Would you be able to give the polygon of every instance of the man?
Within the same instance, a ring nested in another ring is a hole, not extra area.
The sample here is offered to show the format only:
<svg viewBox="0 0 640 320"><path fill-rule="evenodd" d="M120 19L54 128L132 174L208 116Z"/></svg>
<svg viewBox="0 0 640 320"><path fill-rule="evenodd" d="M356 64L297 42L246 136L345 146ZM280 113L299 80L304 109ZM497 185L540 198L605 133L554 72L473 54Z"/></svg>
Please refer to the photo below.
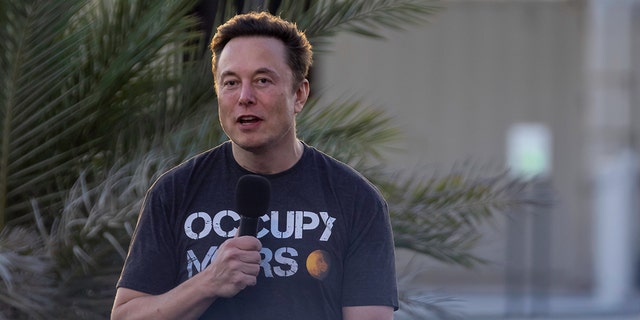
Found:
<svg viewBox="0 0 640 320"><path fill-rule="evenodd" d="M352 169L300 141L296 134L295 117L303 109L309 94L308 70L312 60L311 45L295 25L266 13L253 13L237 16L218 28L212 41L214 86L217 93L220 122L230 141L190 159L162 176L148 192L119 282L111 319L359 319L391 319L398 304L395 278L393 242L386 203L375 187ZM257 174L267 178L272 186L270 208L259 221L257 237L235 235L240 221L233 202L236 183L245 174Z"/></svg>

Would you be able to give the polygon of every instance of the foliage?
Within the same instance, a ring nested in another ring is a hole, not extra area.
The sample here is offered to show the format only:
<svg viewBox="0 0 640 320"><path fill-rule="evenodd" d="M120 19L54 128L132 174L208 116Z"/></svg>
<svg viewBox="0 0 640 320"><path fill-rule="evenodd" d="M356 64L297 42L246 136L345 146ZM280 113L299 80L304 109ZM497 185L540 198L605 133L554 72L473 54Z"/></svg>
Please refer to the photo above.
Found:
<svg viewBox="0 0 640 320"><path fill-rule="evenodd" d="M550 205L551 195L541 193L537 190L546 189L544 181L532 180L522 180L509 176L507 172L490 175L474 176L474 172L468 172L458 169L445 176L418 179L410 178L397 185L387 197L394 215L393 226L395 233L396 246L411 249L425 254L442 262L469 267L486 262L470 253L471 249L480 237L479 226L488 221L497 212L509 213L527 206L534 207L545 207ZM422 214L427 211L431 214Z"/></svg>
<svg viewBox="0 0 640 320"><path fill-rule="evenodd" d="M57 294L55 290L55 277L54 270L55 264L46 250L41 237L32 229L27 229L20 227L2 229L0 233L0 276L3 280L0 284L0 318L19 319L23 317L38 319L44 319L48 310L54 310L57 305Z"/></svg>
<svg viewBox="0 0 640 320"><path fill-rule="evenodd" d="M317 100L311 99L297 119L298 134L304 141L333 156L361 168L368 164L383 161L385 149L392 149L391 144L399 139L400 132L392 126L391 121L383 112L372 107L366 108L358 101L335 101L326 105L320 106Z"/></svg>
<svg viewBox="0 0 640 320"><path fill-rule="evenodd" d="M197 22L186 15L194 1L168 1L158 7L155 1L142 0L132 3L124 1L46 0L6 1L1 21L4 34L0 79L3 88L0 100L2 131L0 150L0 227L12 222L23 223L30 209L30 198L36 198L48 216L59 211L61 202L75 179L80 168L100 162L107 165L112 164L117 150L136 150L149 136L162 135L176 127L185 116L193 113L199 97L209 90L198 92L189 87L180 87L184 74L200 74L191 70L193 62L179 63L183 53L189 53L196 49L188 43L198 38L199 33L192 31Z"/></svg>
<svg viewBox="0 0 640 320"><path fill-rule="evenodd" d="M190 15L197 0L168 0L160 6L152 0L18 0L0 2L0 36L3 40L0 55L0 231L0 318L66 318L91 319L108 317L117 279L145 192L158 175L183 160L226 139L218 125L209 64L202 32L198 31L199 20ZM416 176L407 179L385 171L383 154L399 136L386 114L356 101L336 101L325 106L312 99L297 120L303 140L354 166L377 184L389 200L397 246L412 249L444 262L471 266L480 260L468 252L479 235L475 227L508 207L536 204L521 196L530 184L504 175L482 178L463 171L437 178ZM243 8L234 7L235 1L219 1L214 26L239 11L268 9L299 22L318 50L339 30L377 38L375 31L421 21L435 10L431 2L413 0L293 1L264 1L263 7L253 7L248 0ZM401 294L403 306L425 306L437 311L437 299L423 299L407 291ZM439 310L435 316L447 316Z"/></svg>

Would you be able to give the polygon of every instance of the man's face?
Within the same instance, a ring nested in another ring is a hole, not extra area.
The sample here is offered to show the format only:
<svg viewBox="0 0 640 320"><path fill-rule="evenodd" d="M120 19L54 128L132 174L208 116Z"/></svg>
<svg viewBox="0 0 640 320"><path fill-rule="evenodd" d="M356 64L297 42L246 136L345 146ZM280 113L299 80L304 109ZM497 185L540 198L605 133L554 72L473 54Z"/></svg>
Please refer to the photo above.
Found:
<svg viewBox="0 0 640 320"><path fill-rule="evenodd" d="M293 91L293 74L287 63L285 46L279 39L267 37L238 37L229 41L220 54L216 77L217 85L219 116L222 128L235 145L252 152L263 152L287 148L296 140L295 125L295 116L303 107L308 95L308 84L306 80Z"/></svg>

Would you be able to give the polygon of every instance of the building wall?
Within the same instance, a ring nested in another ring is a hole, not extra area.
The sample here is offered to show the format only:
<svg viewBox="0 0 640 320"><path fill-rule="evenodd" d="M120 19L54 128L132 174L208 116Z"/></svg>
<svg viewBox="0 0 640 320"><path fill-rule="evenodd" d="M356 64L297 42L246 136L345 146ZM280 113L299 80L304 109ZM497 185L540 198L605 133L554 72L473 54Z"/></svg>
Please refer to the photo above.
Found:
<svg viewBox="0 0 640 320"><path fill-rule="evenodd" d="M330 52L321 55L316 73L315 92L328 100L354 94L371 105L385 108L402 130L405 138L397 145L406 151L388 156L392 167L428 175L443 174L468 162L480 170L505 168L507 131L512 124L522 122L536 122L548 126L553 136L551 181L558 200L551 213L550 233L532 232L532 220L519 213L513 213L521 219L510 227L520 228L518 243L523 261L516 263L515 267L529 269L536 266L546 266L545 255L533 257L533 244L549 238L550 244L547 274L554 290L584 292L591 289L593 275L591 185L584 158L585 152L584 125L585 1L561 1L446 1L444 10L431 18L429 23L402 31L384 31L387 41L373 40L350 35L339 35ZM507 245L515 240L507 237L510 219L498 217L495 224L484 228L484 237L475 252L493 262L470 271L431 263L425 278L426 283L435 287L454 287L469 290L492 287L499 291L504 286L505 268L515 262L506 259Z"/></svg>

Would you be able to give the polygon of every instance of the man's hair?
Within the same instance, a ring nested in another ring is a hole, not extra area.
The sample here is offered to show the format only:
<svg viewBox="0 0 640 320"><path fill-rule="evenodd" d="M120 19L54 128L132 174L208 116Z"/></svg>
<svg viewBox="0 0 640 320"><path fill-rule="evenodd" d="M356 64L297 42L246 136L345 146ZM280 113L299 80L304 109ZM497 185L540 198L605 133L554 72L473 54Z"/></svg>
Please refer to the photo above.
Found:
<svg viewBox="0 0 640 320"><path fill-rule="evenodd" d="M216 72L220 55L227 43L234 38L245 36L260 36L276 38L282 41L286 49L287 61L293 75L293 84L294 88L307 77L309 69L312 63L312 54L311 45L303 32L298 30L296 24L282 19L266 12L252 13L237 15L218 27L217 31L212 40L210 46L212 53L212 70L214 79L217 83Z"/></svg>

